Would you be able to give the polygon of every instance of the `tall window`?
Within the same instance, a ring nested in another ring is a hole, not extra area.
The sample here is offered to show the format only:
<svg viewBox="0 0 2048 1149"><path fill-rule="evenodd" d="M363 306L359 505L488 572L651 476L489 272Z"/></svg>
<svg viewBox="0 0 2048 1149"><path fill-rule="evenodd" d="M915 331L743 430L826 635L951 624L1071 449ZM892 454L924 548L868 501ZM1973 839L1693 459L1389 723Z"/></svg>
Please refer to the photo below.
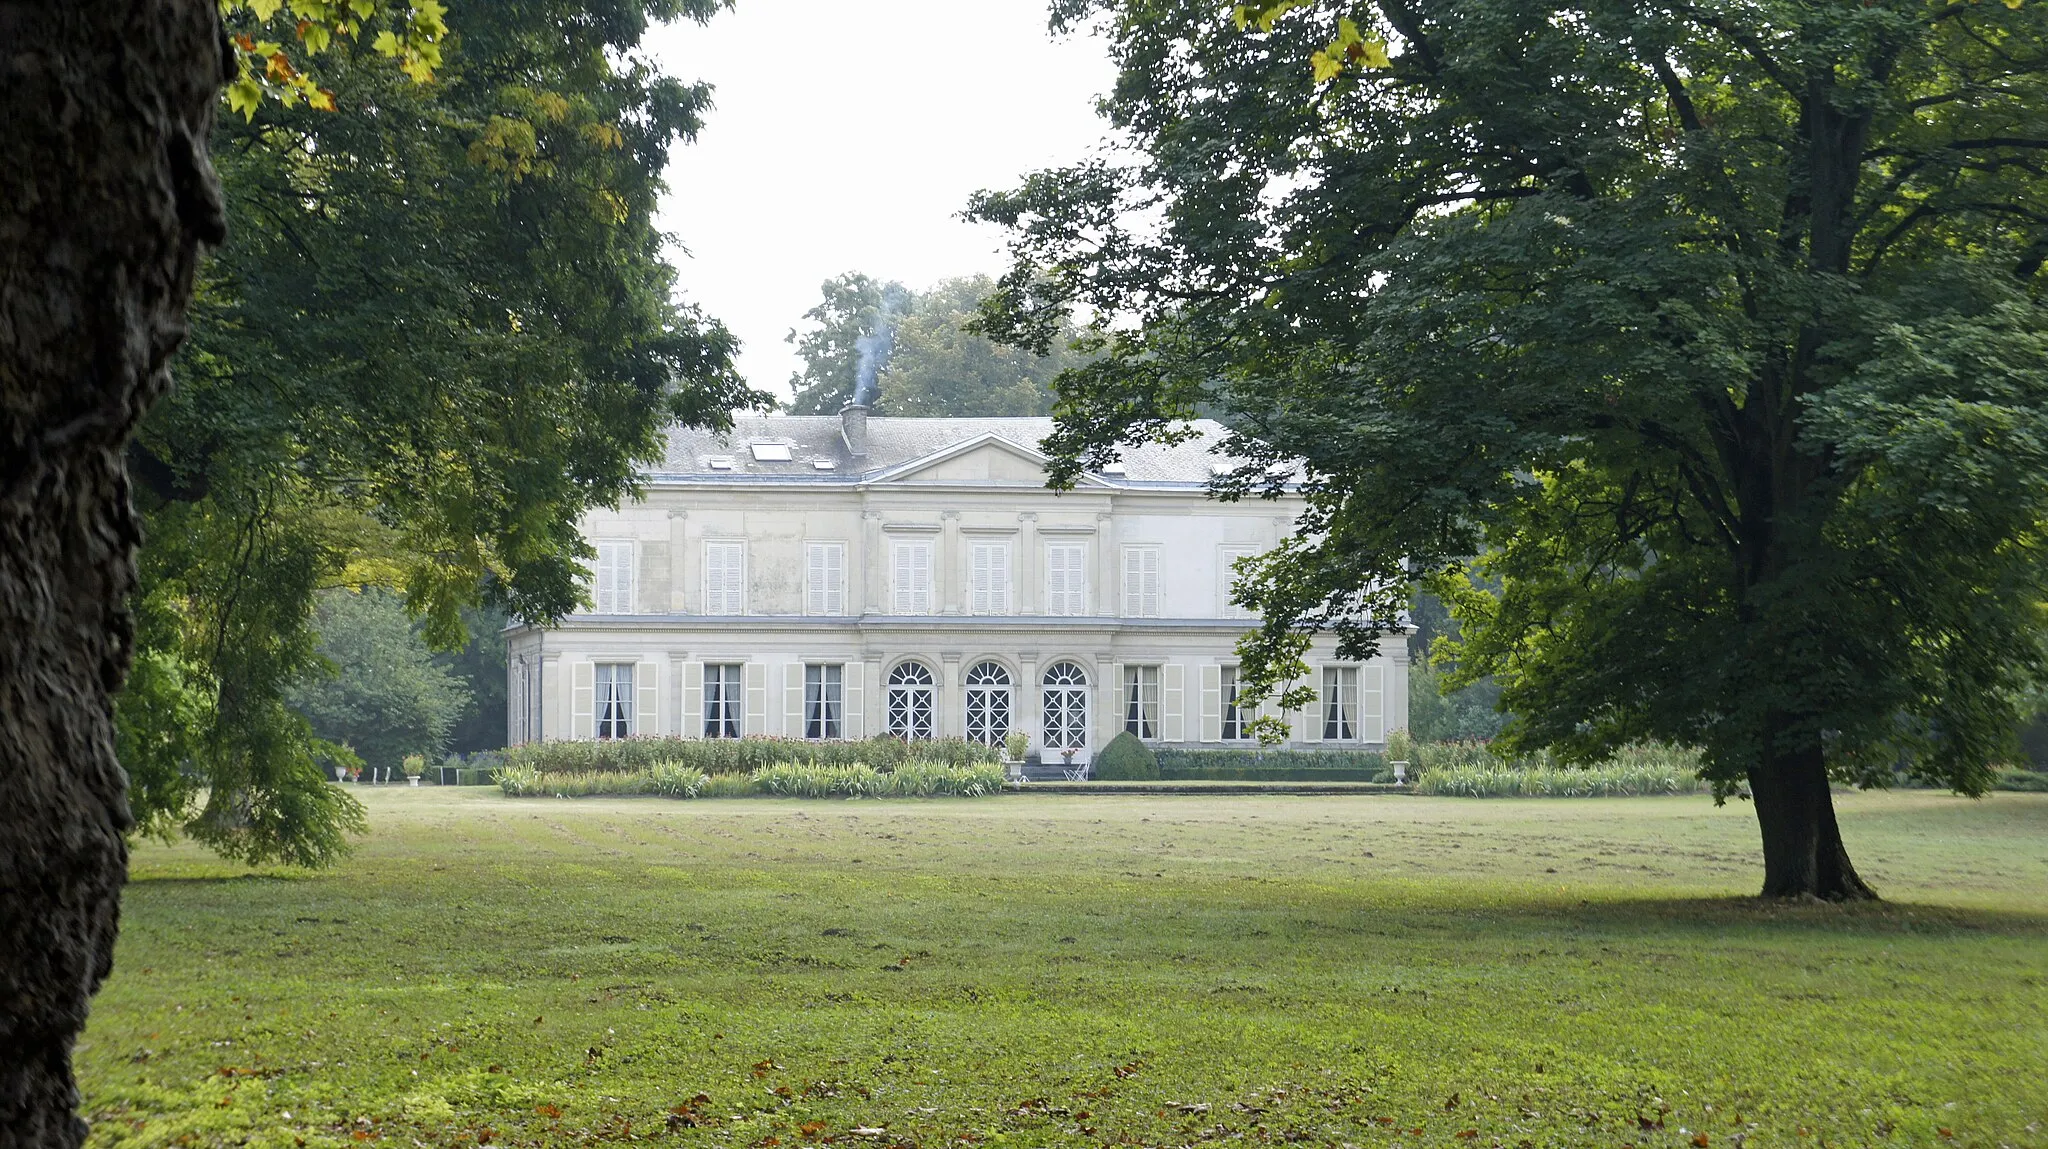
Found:
<svg viewBox="0 0 2048 1149"><path fill-rule="evenodd" d="M705 613L709 615L740 615L744 613L745 563L744 543L737 541L712 541L705 544L704 583Z"/></svg>
<svg viewBox="0 0 2048 1149"><path fill-rule="evenodd" d="M629 663L598 663L595 668L596 738L601 739L617 739L629 737L632 733L633 665Z"/></svg>
<svg viewBox="0 0 2048 1149"><path fill-rule="evenodd" d="M1160 669L1156 666L1125 666L1124 671L1124 693L1125 729L1141 739L1152 740L1158 737L1160 711Z"/></svg>
<svg viewBox="0 0 2048 1149"><path fill-rule="evenodd" d="M1224 547L1219 553L1219 617L1233 619L1245 619L1254 617L1254 613L1232 601L1232 592L1237 575L1234 564L1239 559L1259 554L1257 548L1249 547Z"/></svg>
<svg viewBox="0 0 2048 1149"><path fill-rule="evenodd" d="M1056 754L1064 750L1082 750L1087 744L1088 714L1088 679L1085 671L1074 662L1061 661L1050 665L1042 675L1044 744L1047 752Z"/></svg>
<svg viewBox="0 0 2048 1149"><path fill-rule="evenodd" d="M966 734L969 741L988 746L1000 746L1011 728L1012 682L1006 667L991 660L976 663L965 676Z"/></svg>
<svg viewBox="0 0 2048 1149"><path fill-rule="evenodd" d="M1227 741L1241 740L1247 737L1247 718L1241 712L1237 704L1238 690L1238 666L1222 666L1221 674L1221 739Z"/></svg>
<svg viewBox="0 0 2048 1149"><path fill-rule="evenodd" d="M891 544L892 574L892 613L903 615L928 614L932 612L932 547L929 541L896 541Z"/></svg>
<svg viewBox="0 0 2048 1149"><path fill-rule="evenodd" d="M807 664L805 668L805 737L810 740L842 738L843 694L842 669L840 665Z"/></svg>
<svg viewBox="0 0 2048 1149"><path fill-rule="evenodd" d="M1125 547L1124 554L1124 616L1129 617L1158 617L1160 613L1160 550L1156 547Z"/></svg>
<svg viewBox="0 0 2048 1149"><path fill-rule="evenodd" d="M1353 740L1357 739L1359 695L1358 669L1354 667L1325 667L1323 671L1322 700L1324 719L1322 737L1327 740Z"/></svg>
<svg viewBox="0 0 2048 1149"><path fill-rule="evenodd" d="M630 541L600 541L596 543L597 559L594 583L595 612L601 614L627 614L633 612L634 570L633 558L634 544Z"/></svg>
<svg viewBox="0 0 2048 1149"><path fill-rule="evenodd" d="M809 543L807 547L806 590L806 613L812 615L839 615L844 613L844 543Z"/></svg>
<svg viewBox="0 0 2048 1149"><path fill-rule="evenodd" d="M887 700L887 722L890 735L909 741L931 739L934 735L934 678L929 668L921 663L909 660L896 666L889 674Z"/></svg>
<svg viewBox="0 0 2048 1149"><path fill-rule="evenodd" d="M742 666L738 664L705 664L703 691L703 737L708 738L738 738L742 736L742 720L744 701L742 682Z"/></svg>
<svg viewBox="0 0 2048 1149"><path fill-rule="evenodd" d="M974 543L971 549L971 613L986 615L1004 615L1010 612L1010 547L1005 543Z"/></svg>
<svg viewBox="0 0 2048 1149"><path fill-rule="evenodd" d="M1077 544L1058 543L1046 546L1046 614L1056 616L1077 616L1086 613L1085 546Z"/></svg>

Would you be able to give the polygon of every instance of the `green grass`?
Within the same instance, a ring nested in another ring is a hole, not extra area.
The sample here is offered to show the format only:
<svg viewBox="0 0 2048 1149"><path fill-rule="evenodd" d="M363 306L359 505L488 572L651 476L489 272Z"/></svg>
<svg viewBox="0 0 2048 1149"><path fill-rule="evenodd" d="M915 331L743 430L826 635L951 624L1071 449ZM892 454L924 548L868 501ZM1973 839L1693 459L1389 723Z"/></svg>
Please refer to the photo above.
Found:
<svg viewBox="0 0 2048 1149"><path fill-rule="evenodd" d="M1410 797L1006 796L980 802L533 800L455 787L367 791L374 834L342 871L248 874L185 845L137 850L117 963L77 1052L93 1145L591 1145L646 1140L713 1146L1205 1145L1682 1146L1703 1131L1715 1146L2048 1145L2048 795L2002 794L1977 802L1924 792L1841 798L1843 828L1866 875L1893 900L1874 907L1760 905L1751 813L1695 797L1481 802Z"/></svg>

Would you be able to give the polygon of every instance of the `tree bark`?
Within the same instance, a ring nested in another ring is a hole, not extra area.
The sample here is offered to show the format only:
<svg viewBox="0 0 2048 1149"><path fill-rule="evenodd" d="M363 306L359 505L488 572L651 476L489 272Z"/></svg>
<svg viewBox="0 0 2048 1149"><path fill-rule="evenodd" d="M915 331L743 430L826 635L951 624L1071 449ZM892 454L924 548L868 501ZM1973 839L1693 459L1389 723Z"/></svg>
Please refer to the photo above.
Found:
<svg viewBox="0 0 2048 1149"><path fill-rule="evenodd" d="M1762 897L1784 899L1816 898L1830 901L1877 900L1877 894L1857 875L1840 836L1821 746L1815 744L1779 752L1748 772L1760 830L1766 869Z"/></svg>
<svg viewBox="0 0 2048 1149"><path fill-rule="evenodd" d="M223 238L222 203L204 146L230 58L215 0L0 0L0 788L0 1146L76 1146L85 1134L69 1059L92 996L111 967L126 860L126 780L114 756L111 697L124 681L133 643L125 602L134 585L138 528L129 501L122 449L137 420L168 386L167 361L181 339L199 246Z"/></svg>

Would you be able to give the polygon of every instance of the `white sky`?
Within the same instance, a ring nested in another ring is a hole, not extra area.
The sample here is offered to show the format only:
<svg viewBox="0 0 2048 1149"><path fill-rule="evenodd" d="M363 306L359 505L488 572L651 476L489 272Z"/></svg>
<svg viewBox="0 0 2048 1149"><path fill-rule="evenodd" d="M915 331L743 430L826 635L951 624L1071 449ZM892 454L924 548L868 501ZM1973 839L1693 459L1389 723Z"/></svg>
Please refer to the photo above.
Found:
<svg viewBox="0 0 2048 1149"><path fill-rule="evenodd" d="M743 341L739 365L753 385L783 397L798 360L784 336L818 300L820 282L843 271L862 271L920 289L945 276L1003 270L1000 230L956 218L975 189L1012 187L1025 172L1081 159L1106 132L1091 104L1114 80L1102 42L1083 34L1054 39L1047 31L1044 0L897 0L881 5L845 0L740 0L706 26L683 23L650 31L647 50L671 76L715 84L714 105L696 144L674 150L659 225L688 250L673 252L686 296L725 322Z"/></svg>

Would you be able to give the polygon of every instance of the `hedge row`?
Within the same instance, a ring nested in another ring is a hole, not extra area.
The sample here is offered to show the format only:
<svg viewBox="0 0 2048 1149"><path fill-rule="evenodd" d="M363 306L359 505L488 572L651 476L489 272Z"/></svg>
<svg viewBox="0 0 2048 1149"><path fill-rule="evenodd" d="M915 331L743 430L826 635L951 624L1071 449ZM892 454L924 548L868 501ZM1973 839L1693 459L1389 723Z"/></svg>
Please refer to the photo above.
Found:
<svg viewBox="0 0 2048 1149"><path fill-rule="evenodd" d="M658 763L674 763L708 775L747 774L770 766L793 763L830 766L864 764L886 770L913 759L962 765L998 762L998 750L956 738L910 743L887 736L858 741L812 741L778 738L703 739L668 737L640 737L612 740L546 741L527 744L504 751L507 766L525 767L551 774L590 773L643 773Z"/></svg>
<svg viewBox="0 0 2048 1149"><path fill-rule="evenodd" d="M1383 754L1372 751L1268 751L1235 749L1198 751L1163 749L1156 751L1159 775L1162 780L1273 781L1373 781L1392 780Z"/></svg>
<svg viewBox="0 0 2048 1149"><path fill-rule="evenodd" d="M510 796L580 797L602 795L654 795L679 798L758 796L827 797L980 797L1000 792L1005 777L1001 766L984 763L958 764L914 758L883 771L867 764L778 763L747 773L707 774L679 761L658 762L637 770L585 771L546 771L514 763L498 771L498 784Z"/></svg>

